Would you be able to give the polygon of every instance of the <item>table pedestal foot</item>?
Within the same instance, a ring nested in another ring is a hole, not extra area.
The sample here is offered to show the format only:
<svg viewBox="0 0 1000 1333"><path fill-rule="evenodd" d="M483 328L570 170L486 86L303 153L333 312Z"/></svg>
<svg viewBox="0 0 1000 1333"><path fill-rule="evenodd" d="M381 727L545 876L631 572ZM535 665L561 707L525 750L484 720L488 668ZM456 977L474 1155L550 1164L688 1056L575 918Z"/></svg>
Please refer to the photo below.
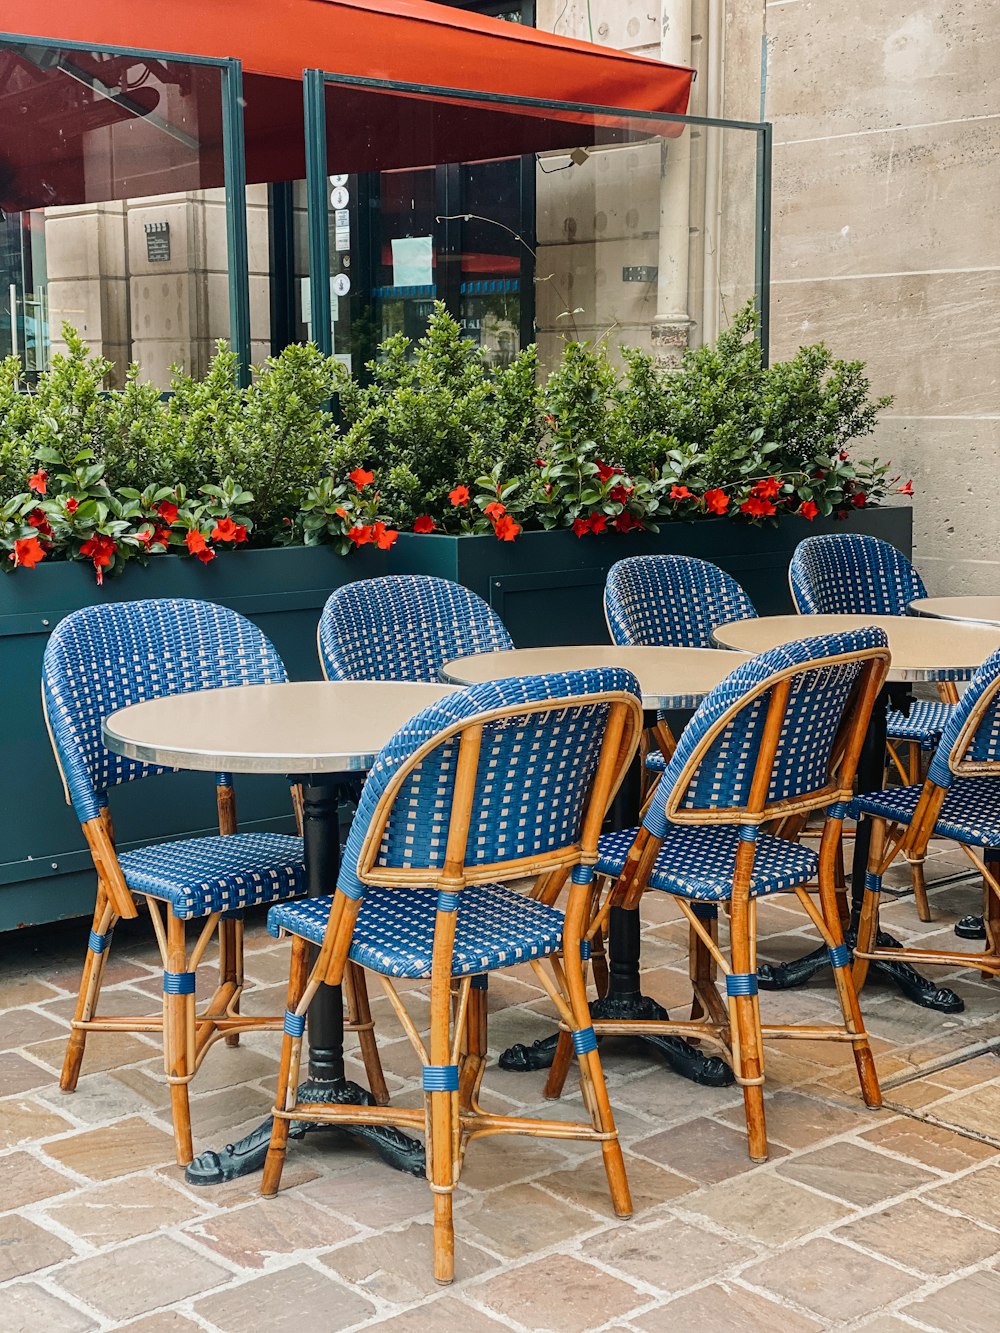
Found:
<svg viewBox="0 0 1000 1333"><path fill-rule="evenodd" d="M986 941L986 933L983 916L969 915L959 920L954 927L954 932L957 937L964 939Z"/></svg>
<svg viewBox="0 0 1000 1333"><path fill-rule="evenodd" d="M262 1170L270 1142L272 1118L268 1119L237 1143L229 1144L220 1151L209 1150L196 1157L185 1171L185 1180L192 1185L218 1185ZM299 1139L311 1131L331 1131L337 1134L348 1134L371 1145L388 1165L410 1174L423 1176L425 1172L424 1145L391 1126L359 1125L335 1125L295 1120L290 1127L289 1138ZM305 1104L374 1105L371 1095L358 1085L343 1079L330 1082L309 1080L298 1086L298 1101Z"/></svg>

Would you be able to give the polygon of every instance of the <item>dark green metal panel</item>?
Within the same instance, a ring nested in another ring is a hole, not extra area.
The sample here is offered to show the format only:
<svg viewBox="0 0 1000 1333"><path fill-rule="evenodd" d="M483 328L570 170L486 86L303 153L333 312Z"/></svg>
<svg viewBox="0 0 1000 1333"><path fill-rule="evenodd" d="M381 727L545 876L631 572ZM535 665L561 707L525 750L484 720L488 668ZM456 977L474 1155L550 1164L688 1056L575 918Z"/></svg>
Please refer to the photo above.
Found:
<svg viewBox="0 0 1000 1333"><path fill-rule="evenodd" d="M315 70L306 70L303 79L304 113L305 117L310 291L313 340L325 355L333 355L332 310L330 292L330 255L327 164L326 89L322 72Z"/></svg>
<svg viewBox="0 0 1000 1333"><path fill-rule="evenodd" d="M227 255L231 345L238 359L238 374L241 387L245 387L250 383L251 344L245 150L242 69L239 60L227 60L222 70L223 138L227 231Z"/></svg>

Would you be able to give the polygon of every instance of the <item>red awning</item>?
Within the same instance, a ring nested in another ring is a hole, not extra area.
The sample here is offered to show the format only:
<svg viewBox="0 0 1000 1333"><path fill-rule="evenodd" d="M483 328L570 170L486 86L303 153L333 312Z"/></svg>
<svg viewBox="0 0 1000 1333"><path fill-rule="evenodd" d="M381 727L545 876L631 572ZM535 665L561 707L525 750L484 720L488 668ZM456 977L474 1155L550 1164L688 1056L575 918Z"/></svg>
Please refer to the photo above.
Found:
<svg viewBox="0 0 1000 1333"><path fill-rule="evenodd" d="M149 195L223 184L219 76L215 70L99 53L108 46L216 58L236 57L243 63L248 181L296 180L305 176L302 71L309 67L358 78L650 112L683 113L687 108L692 71L419 0L116 0L7 0L2 20L7 33L87 44L84 50L0 46L0 202L8 209ZM331 170L351 172L503 156L593 143L621 133L622 123L580 114L517 111L509 105L414 96L337 84L328 93L328 136Z"/></svg>

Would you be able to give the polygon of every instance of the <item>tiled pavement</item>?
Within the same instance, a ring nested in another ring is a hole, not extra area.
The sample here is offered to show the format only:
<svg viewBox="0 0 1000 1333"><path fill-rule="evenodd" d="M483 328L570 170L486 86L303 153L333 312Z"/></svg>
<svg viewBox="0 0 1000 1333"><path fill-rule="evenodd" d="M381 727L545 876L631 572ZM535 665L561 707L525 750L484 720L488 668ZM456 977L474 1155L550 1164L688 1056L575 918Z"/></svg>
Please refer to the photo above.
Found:
<svg viewBox="0 0 1000 1333"><path fill-rule="evenodd" d="M507 1328L579 1333L594 1329L806 1332L832 1328L996 1333L1000 1320L1000 1025L996 985L968 972L951 981L968 1002L965 1014L951 1019L919 1009L874 986L863 1000L889 1105L880 1113L862 1108L846 1048L807 1042L772 1046L768 1060L771 1161L753 1168L745 1156L740 1092L697 1089L630 1045L605 1046L605 1066L626 1148L636 1214L627 1224L611 1216L598 1155L581 1145L514 1139L477 1141L470 1150L456 1211L458 1281L441 1290L431 1280L428 1190L332 1135L291 1144L282 1194L274 1202L257 1199L255 1180L204 1190L188 1188L175 1165L158 1057L145 1037L92 1037L78 1093L62 1096L56 1085L85 930L76 923L0 938L0 1330L4 1333L81 1333L85 1330L323 1333L361 1327L482 1333ZM196 1148L223 1144L266 1113L274 1089L276 1037L212 1051L192 1088ZM889 928L951 943L954 918L978 907L974 882L949 883L966 865L956 852L943 851L930 864L936 922L920 927L906 895L884 913ZM680 1005L686 993L682 931L668 902L650 896L644 904L644 960L651 992ZM124 1012L157 1000L158 970L149 938L140 925L117 930L104 1008ZM549 1003L523 971L493 981L491 1045L532 1039L548 1030ZM288 953L256 926L249 938L254 1007L280 1012ZM383 998L374 1003L392 1095L413 1096L416 1062ZM809 939L803 918L786 899L762 908L765 958L794 957ZM821 1021L832 1012L832 991L822 981L796 993L761 997L776 1020ZM541 1076L489 1070L492 1104L544 1107ZM564 1114L579 1114L579 1094L566 1095Z"/></svg>

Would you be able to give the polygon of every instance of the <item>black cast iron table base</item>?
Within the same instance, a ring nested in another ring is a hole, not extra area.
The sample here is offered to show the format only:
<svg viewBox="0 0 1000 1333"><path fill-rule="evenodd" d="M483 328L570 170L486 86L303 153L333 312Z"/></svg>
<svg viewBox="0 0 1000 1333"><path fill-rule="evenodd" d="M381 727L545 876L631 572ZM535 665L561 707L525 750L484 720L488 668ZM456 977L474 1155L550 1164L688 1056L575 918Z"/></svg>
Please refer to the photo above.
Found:
<svg viewBox="0 0 1000 1333"><path fill-rule="evenodd" d="M954 927L954 932L957 937L965 939L984 941L987 939L983 916L969 915L959 920Z"/></svg>
<svg viewBox="0 0 1000 1333"><path fill-rule="evenodd" d="M262 1170L270 1142L273 1119L269 1118L237 1143L229 1144L220 1151L209 1150L194 1159L185 1172L185 1180L191 1185L217 1185ZM303 1121L293 1121L288 1136L297 1140L314 1131L327 1131L352 1137L371 1146L386 1163L398 1170L417 1176L425 1175L425 1156L423 1144L390 1126L358 1125L334 1125ZM373 1100L370 1094L358 1085L345 1079L326 1081L310 1079L299 1086L297 1095L299 1103L333 1105L372 1105Z"/></svg>

